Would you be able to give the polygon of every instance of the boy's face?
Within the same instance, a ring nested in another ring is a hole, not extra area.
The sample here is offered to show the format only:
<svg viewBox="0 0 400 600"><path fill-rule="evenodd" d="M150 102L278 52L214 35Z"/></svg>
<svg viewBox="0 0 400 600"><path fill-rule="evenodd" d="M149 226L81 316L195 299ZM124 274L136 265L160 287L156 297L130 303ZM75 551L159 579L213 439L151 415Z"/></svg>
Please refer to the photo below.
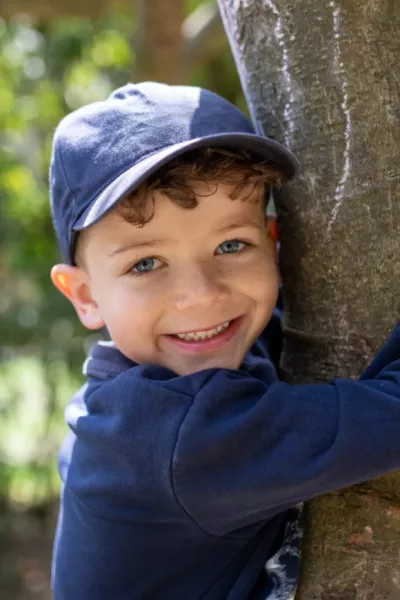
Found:
<svg viewBox="0 0 400 600"><path fill-rule="evenodd" d="M269 321L277 300L279 281L274 245L267 232L268 224L264 215L264 204L261 199L254 203L257 191L249 199L232 201L229 197L231 188L225 185L195 187L200 204L194 209L181 208L160 192L155 192L154 217L142 228L128 223L115 211L107 215L98 223L85 231L82 247L85 268L58 265L52 270L53 281L72 301L84 325L93 329L106 325L112 339L121 352L137 363L161 364L182 376L208 368L239 368L246 353ZM221 332L211 331L221 325L225 328ZM188 333L183 339L176 336Z"/></svg>

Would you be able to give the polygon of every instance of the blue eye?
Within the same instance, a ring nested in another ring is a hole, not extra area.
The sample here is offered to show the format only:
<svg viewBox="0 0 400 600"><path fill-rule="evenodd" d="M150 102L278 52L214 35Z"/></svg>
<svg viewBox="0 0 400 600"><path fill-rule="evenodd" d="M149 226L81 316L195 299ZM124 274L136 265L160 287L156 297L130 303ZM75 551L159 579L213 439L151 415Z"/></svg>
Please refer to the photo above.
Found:
<svg viewBox="0 0 400 600"><path fill-rule="evenodd" d="M229 253L236 253L243 249L243 247L250 245L245 242L238 240L230 240L223 242L219 247L219 249L222 249L222 254Z"/></svg>
<svg viewBox="0 0 400 600"><path fill-rule="evenodd" d="M158 259L151 257L143 259L132 266L131 271L138 274L151 272L155 270L160 267L155 267L155 263L160 263L162 262Z"/></svg>

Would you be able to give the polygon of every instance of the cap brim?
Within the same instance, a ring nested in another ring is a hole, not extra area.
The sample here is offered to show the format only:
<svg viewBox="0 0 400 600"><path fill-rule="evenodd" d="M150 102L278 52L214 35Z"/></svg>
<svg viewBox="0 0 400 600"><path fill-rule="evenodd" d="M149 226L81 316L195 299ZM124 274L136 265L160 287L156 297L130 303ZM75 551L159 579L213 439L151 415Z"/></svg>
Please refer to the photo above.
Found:
<svg viewBox="0 0 400 600"><path fill-rule="evenodd" d="M295 156L282 145L271 139L253 134L231 133L233 134L221 134L197 138L167 147L148 156L124 172L103 190L100 194L80 216L73 227L76 232L93 225L114 208L127 194L135 189L153 173L172 159L190 150L207 146L216 146L236 149L240 148L252 151L275 164L283 173L287 181L291 180L298 174L300 166Z"/></svg>

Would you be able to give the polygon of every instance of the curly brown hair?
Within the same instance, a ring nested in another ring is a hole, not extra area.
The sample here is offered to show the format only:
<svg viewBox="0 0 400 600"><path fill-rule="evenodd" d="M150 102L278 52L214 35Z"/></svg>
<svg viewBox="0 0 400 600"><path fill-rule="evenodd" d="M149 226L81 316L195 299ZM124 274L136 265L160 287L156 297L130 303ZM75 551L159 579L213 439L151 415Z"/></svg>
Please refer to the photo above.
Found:
<svg viewBox="0 0 400 600"><path fill-rule="evenodd" d="M116 210L129 223L142 227L151 220L154 215L154 191L160 191L181 207L187 209L194 209L198 204L198 197L202 195L198 190L198 185L206 183L225 184L233 187L229 197L234 200L241 196L243 191L248 187L248 192L242 200L246 200L258 187L260 194L255 196L255 202L268 195L266 193L269 186L280 187L284 175L271 163L245 150L233 151L215 147L205 147L188 152L172 160L155 172L137 189L120 202Z"/></svg>
<svg viewBox="0 0 400 600"><path fill-rule="evenodd" d="M233 201L240 197L242 201L248 199L256 189L260 192L254 195L254 202L258 202L263 198L267 203L269 186L280 187L284 178L282 173L273 164L257 155L244 150L231 150L214 147L205 147L188 152L172 160L152 174L138 188L128 195L117 205L116 210L127 222L142 227L154 217L154 191L161 191L182 208L192 209L198 206L198 196L211 194L216 190L199 193L199 184L226 184L232 187L230 197ZM83 244L85 229L77 235L75 250L75 263L84 267ZM242 196L245 189L247 194Z"/></svg>

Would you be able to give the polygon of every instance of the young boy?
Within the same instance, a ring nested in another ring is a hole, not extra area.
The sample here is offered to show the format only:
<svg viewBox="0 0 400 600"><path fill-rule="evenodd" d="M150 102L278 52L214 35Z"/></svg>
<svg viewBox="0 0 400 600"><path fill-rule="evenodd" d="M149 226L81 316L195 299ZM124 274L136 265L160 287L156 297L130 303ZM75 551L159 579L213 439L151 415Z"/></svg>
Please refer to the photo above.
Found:
<svg viewBox="0 0 400 600"><path fill-rule="evenodd" d="M146 83L122 87L106 100L80 109L64 119L55 133L50 179L54 224L66 262L52 268L53 283L72 302L82 323L91 330L107 326L112 342L97 344L84 366L88 381L68 406L66 416L71 432L61 451L62 502L54 552L53 581L55 600L262 600L288 600L294 597L300 551L299 503L326 492L400 468L400 336L399 327L359 381L336 380L330 384L289 386L277 379L280 346L279 319L276 310L279 282L272 221L264 215L269 188L294 177L299 168L293 154L275 142L255 135L248 120L233 106L213 93L195 88Z"/></svg>

